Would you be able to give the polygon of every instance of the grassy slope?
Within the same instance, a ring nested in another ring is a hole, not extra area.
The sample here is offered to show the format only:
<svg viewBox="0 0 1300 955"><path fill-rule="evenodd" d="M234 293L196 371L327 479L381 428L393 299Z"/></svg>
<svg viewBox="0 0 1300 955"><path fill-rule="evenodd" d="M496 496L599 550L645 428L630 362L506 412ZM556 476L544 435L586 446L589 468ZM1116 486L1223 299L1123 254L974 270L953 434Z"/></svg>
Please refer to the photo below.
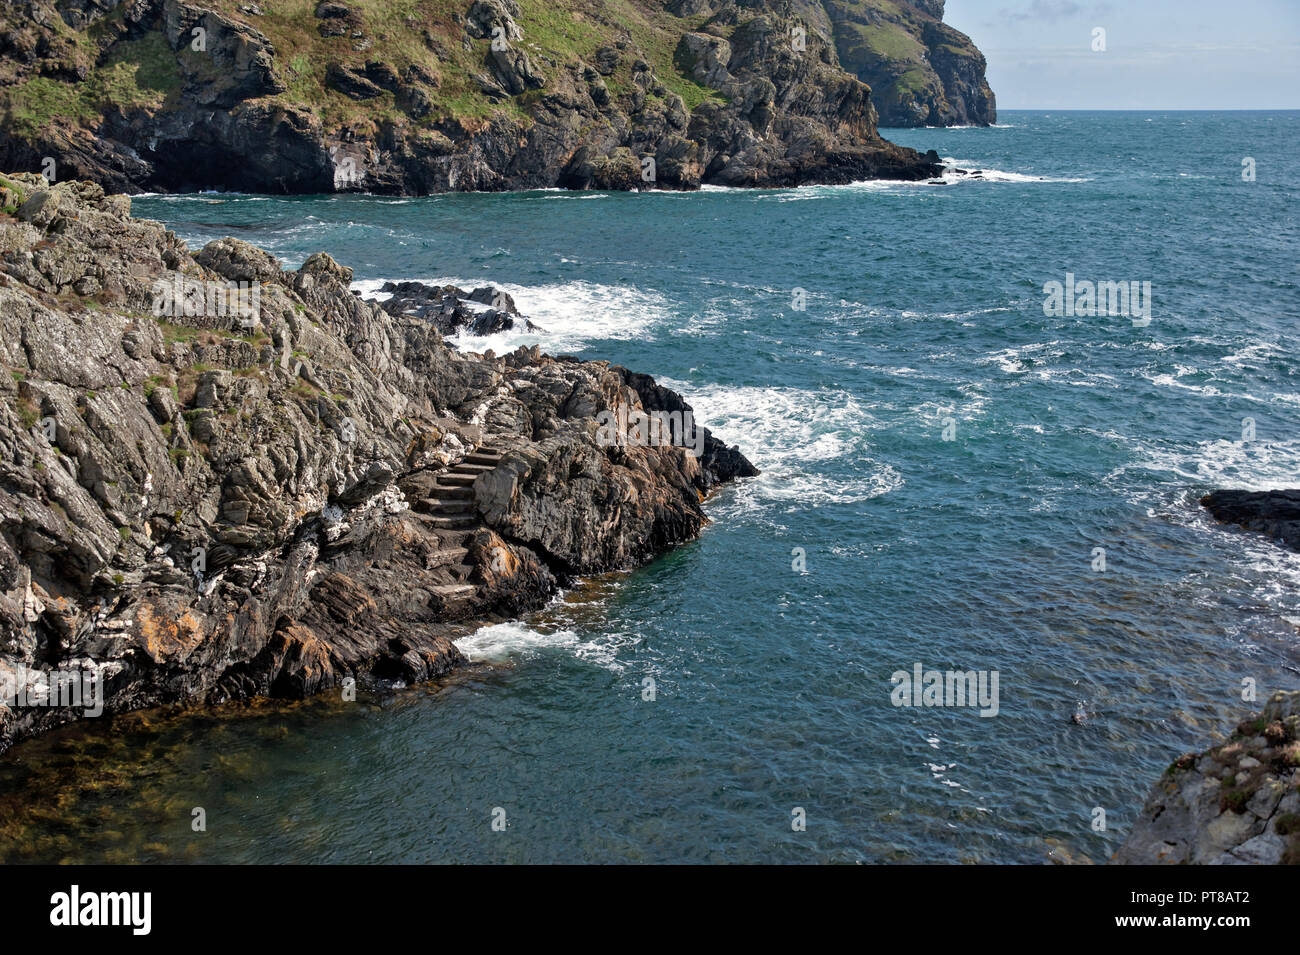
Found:
<svg viewBox="0 0 1300 955"><path fill-rule="evenodd" d="M835 5L853 17L851 21L841 20L838 25L844 61L856 64L868 63L895 77L892 89L879 91L881 97L919 95L934 85L933 77L928 75L926 49L918 38L926 18L911 8L889 0L835 0ZM974 55L978 52L971 43L959 47L945 44L955 55Z"/></svg>
<svg viewBox="0 0 1300 955"><path fill-rule="evenodd" d="M361 19L369 47L358 52L350 36L321 38L314 12L318 0L262 0L263 16L249 17L239 11L247 0L196 0L195 5L218 11L263 33L274 46L276 66L288 90L274 99L285 105L308 106L327 124L365 129L387 119L431 127L444 119L481 120L501 111L524 119L531 101L546 91L526 93L502 103L492 103L471 78L483 72L488 40L474 40L472 50L464 49L462 22L470 0L346 0L347 6ZM28 134L58 118L86 125L110 110L157 109L179 94L181 83L175 60L159 30L139 40L116 43L109 61L95 66L96 41L122 13L120 8L82 34L53 19L63 43L65 63L89 69L89 78L79 84L37 75L0 90L0 110L14 129ZM615 96L629 89L633 50L639 50L665 87L683 97L688 109L717 94L679 74L673 64L673 52L681 35L705 18L679 19L649 0L520 0L522 43L544 75L578 59L591 64L596 49L626 38L632 46L608 84ZM434 105L433 113L418 122L405 115L390 94L362 104L324 87L326 67L335 62L358 68L378 59L400 71L415 63L441 78L437 89L427 90ZM436 54L425 40L426 30L441 49ZM180 56L193 59L203 56L185 49Z"/></svg>
<svg viewBox="0 0 1300 955"><path fill-rule="evenodd" d="M43 76L35 76L0 92L6 123L21 133L32 133L56 119L87 123L115 107L123 110L161 107L168 97L179 93L180 81L174 57L161 33L150 33L138 40L122 42L115 46L110 57L98 67L94 66L94 45L87 35L64 28L76 51L69 61L83 65L91 71L85 82L75 83Z"/></svg>

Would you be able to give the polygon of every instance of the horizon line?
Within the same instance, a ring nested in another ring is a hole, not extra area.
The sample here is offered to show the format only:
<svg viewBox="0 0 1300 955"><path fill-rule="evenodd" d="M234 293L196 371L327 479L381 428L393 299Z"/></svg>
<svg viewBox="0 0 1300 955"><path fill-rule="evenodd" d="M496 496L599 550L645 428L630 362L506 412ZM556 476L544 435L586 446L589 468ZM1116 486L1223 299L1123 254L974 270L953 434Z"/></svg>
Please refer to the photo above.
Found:
<svg viewBox="0 0 1300 955"><path fill-rule="evenodd" d="M1300 106L1286 107L1246 107L1242 106L1222 107L1151 106L1070 106L1066 107L1036 106L997 106L997 112L1029 111L1033 112L1050 111L1060 112L1071 111L1095 112L1100 111L1117 111L1140 112L1149 111L1224 112L1232 111L1251 112L1300 112Z"/></svg>

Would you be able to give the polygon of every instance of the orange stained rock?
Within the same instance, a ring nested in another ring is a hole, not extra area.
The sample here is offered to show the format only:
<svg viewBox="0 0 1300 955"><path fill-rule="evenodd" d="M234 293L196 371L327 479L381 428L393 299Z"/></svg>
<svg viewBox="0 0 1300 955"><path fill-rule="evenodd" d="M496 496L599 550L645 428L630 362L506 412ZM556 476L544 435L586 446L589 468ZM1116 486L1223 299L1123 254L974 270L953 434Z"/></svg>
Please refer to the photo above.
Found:
<svg viewBox="0 0 1300 955"><path fill-rule="evenodd" d="M151 658L160 663L172 658L183 658L202 643L205 636L201 621L188 610L178 617L151 603L143 603L138 612L136 618L140 641Z"/></svg>

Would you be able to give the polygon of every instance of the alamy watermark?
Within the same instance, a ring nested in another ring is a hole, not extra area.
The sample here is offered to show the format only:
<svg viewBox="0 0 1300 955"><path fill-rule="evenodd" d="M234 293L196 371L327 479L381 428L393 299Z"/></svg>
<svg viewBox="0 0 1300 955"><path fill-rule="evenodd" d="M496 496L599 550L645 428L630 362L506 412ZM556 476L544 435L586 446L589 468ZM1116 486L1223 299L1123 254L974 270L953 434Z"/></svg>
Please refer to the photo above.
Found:
<svg viewBox="0 0 1300 955"><path fill-rule="evenodd" d="M657 411L648 412L621 404L612 410L604 409L595 417L599 425L596 437L597 443L602 447L624 446L655 447L683 447L695 458L701 457L704 449L705 434L704 429L696 425L690 409L679 412Z"/></svg>
<svg viewBox="0 0 1300 955"><path fill-rule="evenodd" d="M49 923L54 927L103 926L129 927L135 936L150 935L152 895L149 891L82 891L78 884L72 884L67 892L56 892L50 896L51 909Z"/></svg>
<svg viewBox="0 0 1300 955"><path fill-rule="evenodd" d="M1067 273L1064 282L1053 280L1044 284L1043 313L1049 317L1087 317L1114 316L1131 317L1134 327L1146 327L1152 321L1152 283L1148 281L1104 281L1076 280L1074 273Z"/></svg>
<svg viewBox="0 0 1300 955"><path fill-rule="evenodd" d="M892 704L897 707L980 707L979 715L985 718L997 716L999 712L999 670L942 671L925 669L920 662L914 664L912 671L895 671L891 676L891 681L895 686L890 695Z"/></svg>
<svg viewBox="0 0 1300 955"><path fill-rule="evenodd" d="M260 318L261 287L258 283L245 281L205 282L189 279L177 274L171 281L159 280L153 284L152 312L155 317L191 318L196 317L222 318L237 317L244 328L255 328Z"/></svg>
<svg viewBox="0 0 1300 955"><path fill-rule="evenodd" d="M20 664L16 668L0 671L0 701L12 709L35 707L60 708L82 708L86 717L97 717L103 713L104 701L103 679L95 667L75 667L70 665L50 670L33 669Z"/></svg>

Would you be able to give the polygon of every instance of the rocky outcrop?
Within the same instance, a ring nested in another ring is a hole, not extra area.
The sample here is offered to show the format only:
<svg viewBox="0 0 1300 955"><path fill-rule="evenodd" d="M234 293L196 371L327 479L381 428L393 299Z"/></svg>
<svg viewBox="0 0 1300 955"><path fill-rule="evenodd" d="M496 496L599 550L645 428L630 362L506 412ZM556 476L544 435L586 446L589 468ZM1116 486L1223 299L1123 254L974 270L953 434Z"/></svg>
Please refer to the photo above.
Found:
<svg viewBox="0 0 1300 955"><path fill-rule="evenodd" d="M623 368L522 349L502 357L459 353L443 341L435 320L364 301L351 292L352 272L321 252L285 272L271 255L236 239L220 239L194 254L161 224L129 217L130 200L81 181L56 184L22 173L0 181L0 398L0 689L0 748L81 715L82 707L46 705L38 686L52 672L77 673L103 689L108 714L164 703L219 702L266 694L295 697L341 686L425 681L463 662L451 639L479 622L537 607L573 574L630 567L696 535L706 520L700 501L717 484L755 472L747 460L706 433L698 454L682 444L602 439L599 415L620 410L625 421L657 408L689 409L678 396ZM20 700L15 687L37 686Z"/></svg>
<svg viewBox="0 0 1300 955"><path fill-rule="evenodd" d="M379 291L388 297L378 303L388 314L412 316L432 322L442 335L453 335L463 331L473 335L481 336L517 329L532 332L544 331L520 314L512 298L506 292L490 287L480 287L469 292L452 285L437 287L414 281L386 282Z"/></svg>
<svg viewBox="0 0 1300 955"><path fill-rule="evenodd" d="M773 186L870 178L925 179L938 173L937 158L890 144L878 136L870 89L843 68L827 13L817 5L761 0L664 4L655 0L583 4L568 26L555 26L567 9L515 0L420 0L399 20L368 6L319 2L308 27L292 11L181 0L34 0L0 9L0 167L96 181L108 191L190 191L209 188L298 193L353 191L412 194L547 187L618 189L692 189L704 184ZM818 12L815 29L805 30L806 14Z"/></svg>
<svg viewBox="0 0 1300 955"><path fill-rule="evenodd" d="M1200 502L1218 521L1239 525L1247 529L1272 537L1293 550L1300 551L1300 490L1279 490L1260 492L1237 490L1219 490L1203 497Z"/></svg>
<svg viewBox="0 0 1300 955"><path fill-rule="evenodd" d="M841 65L870 86L881 125L890 127L988 125L996 122L996 100L986 78L986 59L966 35L943 23L944 0L825 0L823 5L829 18Z"/></svg>
<svg viewBox="0 0 1300 955"><path fill-rule="evenodd" d="M1152 791L1131 834L1112 861L1122 864L1300 864L1300 692L1277 693L1258 716L1241 723L1228 741L1201 754L1187 754L1172 764Z"/></svg>

